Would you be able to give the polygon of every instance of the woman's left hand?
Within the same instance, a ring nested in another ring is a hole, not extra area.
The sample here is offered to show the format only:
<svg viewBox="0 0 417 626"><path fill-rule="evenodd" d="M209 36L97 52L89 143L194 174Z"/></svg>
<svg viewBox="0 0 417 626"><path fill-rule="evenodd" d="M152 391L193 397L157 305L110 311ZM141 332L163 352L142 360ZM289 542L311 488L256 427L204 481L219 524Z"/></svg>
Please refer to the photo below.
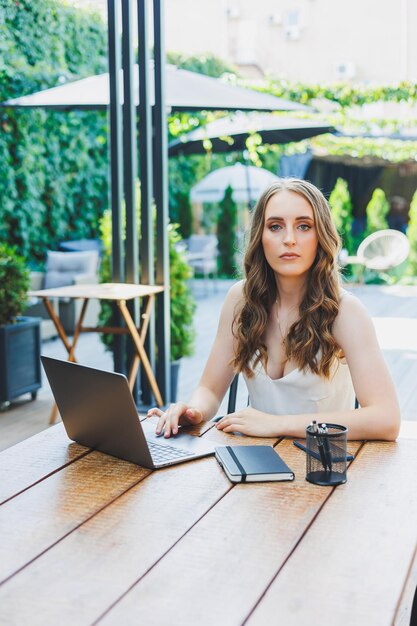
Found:
<svg viewBox="0 0 417 626"><path fill-rule="evenodd" d="M278 436L278 421L277 416L268 414L258 410L249 407L237 412L229 414L220 420L216 425L217 429L227 432L238 432L245 435L261 437L271 437Z"/></svg>

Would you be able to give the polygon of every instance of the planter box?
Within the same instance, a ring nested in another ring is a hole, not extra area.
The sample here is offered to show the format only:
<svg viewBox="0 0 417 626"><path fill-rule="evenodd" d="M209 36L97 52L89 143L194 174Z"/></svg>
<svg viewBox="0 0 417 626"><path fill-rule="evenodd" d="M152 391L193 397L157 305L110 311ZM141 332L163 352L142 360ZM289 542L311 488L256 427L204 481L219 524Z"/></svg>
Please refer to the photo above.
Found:
<svg viewBox="0 0 417 626"><path fill-rule="evenodd" d="M37 391L41 386L41 374L40 351L41 344L40 335L40 318L18 317L16 323L0 326L0 403L8 403L13 399L25 393L31 393L34 400Z"/></svg>

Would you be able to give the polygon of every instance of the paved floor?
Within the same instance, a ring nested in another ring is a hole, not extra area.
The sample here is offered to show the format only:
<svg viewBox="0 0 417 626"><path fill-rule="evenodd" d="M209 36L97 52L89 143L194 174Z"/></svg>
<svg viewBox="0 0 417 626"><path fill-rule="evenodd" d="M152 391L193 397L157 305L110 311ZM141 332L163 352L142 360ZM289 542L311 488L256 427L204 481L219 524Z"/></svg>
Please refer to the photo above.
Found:
<svg viewBox="0 0 417 626"><path fill-rule="evenodd" d="M417 420L417 287L400 287L362 286L351 289L365 305L373 318L378 338L397 388L404 420ZM217 281L217 288L195 281L193 288L197 301L197 308L195 320L197 335L195 356L182 360L179 382L179 398L186 399L197 383L201 373L216 331L219 312L231 281ZM46 380L35 402L28 400L28 396L23 396L13 403L9 410L0 414L0 451L40 431L48 426L48 418L52 402L51 393ZM78 360L86 365L112 370L112 357L104 348L96 334L81 335L77 352ZM60 341L54 340L43 343L43 354L65 359L66 353ZM244 383L240 383L238 406L245 406L247 398ZM225 412L225 401L220 409L219 414Z"/></svg>

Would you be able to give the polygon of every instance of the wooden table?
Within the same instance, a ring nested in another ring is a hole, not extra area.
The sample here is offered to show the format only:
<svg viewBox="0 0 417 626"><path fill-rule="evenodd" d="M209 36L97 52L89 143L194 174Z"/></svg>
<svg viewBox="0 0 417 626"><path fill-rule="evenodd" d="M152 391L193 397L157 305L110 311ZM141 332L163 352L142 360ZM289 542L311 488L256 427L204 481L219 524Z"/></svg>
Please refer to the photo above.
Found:
<svg viewBox="0 0 417 626"><path fill-rule="evenodd" d="M9 626L103 624L189 626L281 624L299 626L330 624L363 626L408 625L417 578L417 426L415 422L397 443L348 443L349 450L357 455L349 468L347 484L334 488L317 487L305 481L305 455L288 440L279 441L232 437L205 425L199 433L219 443L273 443L296 474L295 482L231 485L213 456L154 472L68 442L61 423L0 454L0 582L0 623Z"/></svg>
<svg viewBox="0 0 417 626"><path fill-rule="evenodd" d="M53 288L29 292L29 296L42 298L49 315L68 353L68 360L76 363L75 350L80 333L85 332L96 332L114 334L130 334L136 351L128 376L130 388L133 389L138 371L139 362L141 362L158 406L163 406L162 397L144 347L144 343L148 329L150 317L152 313L155 294L162 292L165 288L161 286L140 285L120 283L104 283L100 284L84 284ZM87 327L83 326L83 322L87 308L90 299L114 301L117 305L126 324L126 327L111 327L107 326ZM55 311L51 301L56 298L82 299L83 302L79 318L76 324L72 342L69 339ZM142 327L137 329L125 302L136 298L144 298L146 302L142 317ZM57 414L57 408L54 404L50 418L50 424L55 422Z"/></svg>

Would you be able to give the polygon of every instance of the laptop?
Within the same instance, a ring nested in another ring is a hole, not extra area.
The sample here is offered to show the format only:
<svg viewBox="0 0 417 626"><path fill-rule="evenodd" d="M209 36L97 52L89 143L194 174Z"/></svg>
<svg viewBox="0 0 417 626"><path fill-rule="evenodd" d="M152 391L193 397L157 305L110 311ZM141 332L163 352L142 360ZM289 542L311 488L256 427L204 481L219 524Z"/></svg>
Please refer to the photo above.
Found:
<svg viewBox="0 0 417 626"><path fill-rule="evenodd" d="M214 444L204 441L200 437L186 434L187 427L180 427L177 436L166 439L155 434L155 423L141 422L126 377L121 374L105 371L62 360L40 356L67 434L70 439L82 445L151 469L156 469L214 454Z"/></svg>

